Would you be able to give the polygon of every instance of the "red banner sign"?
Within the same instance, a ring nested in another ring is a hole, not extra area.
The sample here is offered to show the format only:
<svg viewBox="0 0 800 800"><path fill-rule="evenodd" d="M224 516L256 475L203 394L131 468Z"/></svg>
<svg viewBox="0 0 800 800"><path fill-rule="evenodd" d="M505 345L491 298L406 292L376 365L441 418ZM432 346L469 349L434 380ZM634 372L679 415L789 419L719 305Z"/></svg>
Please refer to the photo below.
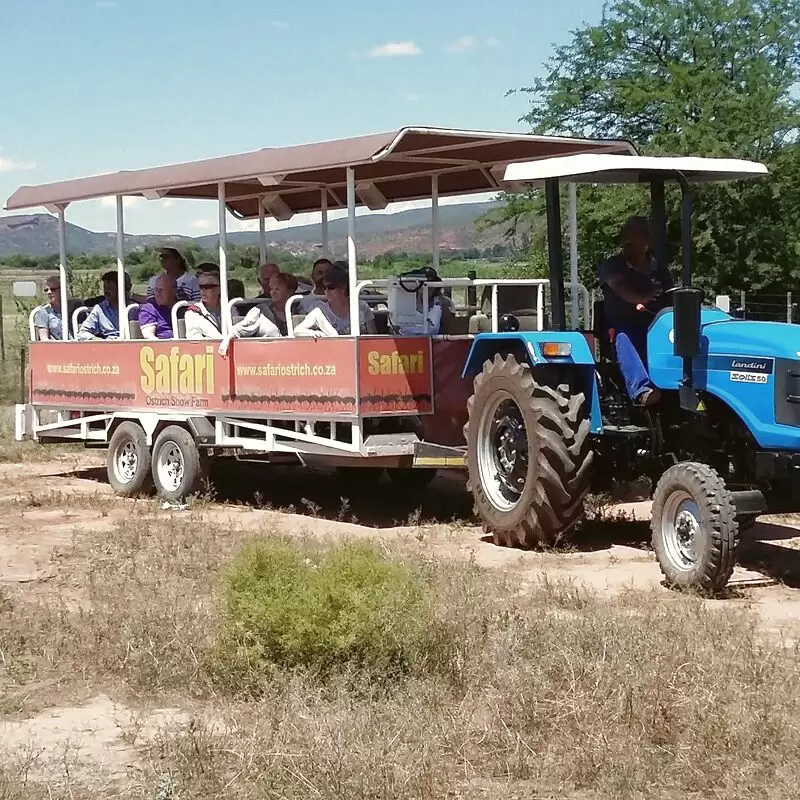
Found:
<svg viewBox="0 0 800 800"><path fill-rule="evenodd" d="M431 342L426 338L350 338L234 340L225 359L217 353L218 341L36 342L30 345L30 390L32 403L57 406L151 410L243 411L317 417L431 412L432 406Z"/></svg>
<svg viewBox="0 0 800 800"><path fill-rule="evenodd" d="M431 340L427 337L407 337L397 338L359 338L358 343L360 413L364 416L373 415L411 413L417 414L430 413L433 408L433 394Z"/></svg>

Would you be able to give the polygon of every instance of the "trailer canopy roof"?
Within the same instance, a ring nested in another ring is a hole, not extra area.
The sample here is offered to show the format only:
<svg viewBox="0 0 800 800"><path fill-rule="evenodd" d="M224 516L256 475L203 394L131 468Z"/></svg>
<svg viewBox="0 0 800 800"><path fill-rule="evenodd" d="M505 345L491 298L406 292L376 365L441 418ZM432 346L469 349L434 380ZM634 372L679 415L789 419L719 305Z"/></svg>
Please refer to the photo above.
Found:
<svg viewBox="0 0 800 800"><path fill-rule="evenodd" d="M648 157L605 153L585 153L511 164L505 169L504 182L511 184L537 185L549 178L558 178L570 182L595 183L633 183L648 182L656 176L668 181L675 180L678 172L691 182L708 182L734 180L762 176L769 173L767 167L760 163L739 159L688 157Z"/></svg>
<svg viewBox="0 0 800 800"><path fill-rule="evenodd" d="M326 142L260 150L242 154L147 169L134 170L34 186L22 186L6 202L7 211L43 206L52 210L72 202L114 195L184 198L217 199L219 184L224 182L227 206L239 218L254 218L259 216L258 198L262 196L266 215L286 220L294 213L318 211L322 209L322 188L326 188L329 208L346 207L346 167L354 167L358 204L378 209L391 202L421 199L431 197L431 176L437 174L440 197L500 190L503 170L509 163L580 153L636 153L632 144L623 141L591 140L506 133L407 127L396 131Z"/></svg>

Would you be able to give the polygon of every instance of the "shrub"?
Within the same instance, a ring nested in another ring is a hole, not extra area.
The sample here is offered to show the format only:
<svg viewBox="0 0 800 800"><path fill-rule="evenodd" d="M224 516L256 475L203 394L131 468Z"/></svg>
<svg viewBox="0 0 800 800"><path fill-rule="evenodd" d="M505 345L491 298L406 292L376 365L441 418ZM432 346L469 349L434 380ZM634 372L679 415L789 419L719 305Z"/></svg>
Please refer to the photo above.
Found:
<svg viewBox="0 0 800 800"><path fill-rule="evenodd" d="M415 571L381 553L374 545L346 542L323 547L300 547L278 540L261 538L249 541L236 556L223 581L224 610L216 654L219 663L236 671L267 673L273 666L286 668L303 667L324 675L338 670L363 672L375 680L406 672L423 649L428 630L429 608L423 580Z"/></svg>

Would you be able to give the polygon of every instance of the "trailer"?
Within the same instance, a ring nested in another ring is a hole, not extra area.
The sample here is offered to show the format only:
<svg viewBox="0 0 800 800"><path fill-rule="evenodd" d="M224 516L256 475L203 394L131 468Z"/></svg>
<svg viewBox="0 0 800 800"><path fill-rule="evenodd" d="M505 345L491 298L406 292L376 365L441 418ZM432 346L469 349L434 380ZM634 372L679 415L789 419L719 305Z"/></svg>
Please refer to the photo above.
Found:
<svg viewBox="0 0 800 800"><path fill-rule="evenodd" d="M503 172L509 164L571 153L635 153L630 143L515 134L408 127L393 132L313 144L263 150L192 163L123 172L18 189L6 203L8 211L43 206L58 216L62 308L68 308L65 212L72 203L109 196L116 197L118 302L122 309L120 340L86 342L64 341L31 341L28 351L26 402L16 407L16 438L52 442L78 442L107 449L108 479L117 492L131 495L154 487L163 498L176 501L196 492L208 475L209 461L220 456L256 457L275 464L315 462L345 470L356 467L361 484L384 472L408 490L424 487L439 469L464 469L463 431L472 381L462 373L475 337L497 330L501 311L516 311L527 327L544 328L547 280L445 280L424 285L423 292L437 287L484 299L483 312L474 305L457 309L438 336L400 336L389 333L368 337L353 324L353 335L321 339L295 338L291 321L298 296L287 301L288 336L282 339L235 339L223 357L214 342L179 339L157 342L139 340L127 320L135 304L126 306L123 197L217 200L223 335L232 327L237 299L227 297L227 215L259 222L261 260L266 258L265 219L289 220L296 213L319 212L323 254L329 254L328 209L347 209L350 316L358 319L360 298L368 291L401 292L397 280L367 281L358 279L357 207L379 210L394 202L431 199L433 267L439 267L438 198L501 190ZM586 289L574 282L575 310L587 327L591 312ZM73 322L85 310L72 307ZM391 322L392 302L382 318Z"/></svg>

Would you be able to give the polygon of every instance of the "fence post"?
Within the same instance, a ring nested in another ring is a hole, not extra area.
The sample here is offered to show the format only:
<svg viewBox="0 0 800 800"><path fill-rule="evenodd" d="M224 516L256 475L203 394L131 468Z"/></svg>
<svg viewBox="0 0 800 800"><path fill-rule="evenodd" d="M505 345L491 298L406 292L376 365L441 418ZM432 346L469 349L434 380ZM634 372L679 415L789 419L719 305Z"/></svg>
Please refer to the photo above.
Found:
<svg viewBox="0 0 800 800"><path fill-rule="evenodd" d="M473 285L469 285L467 288L467 305L473 307L477 306L477 288ZM469 270L466 275L470 281L474 281L477 277L477 272L474 270Z"/></svg>
<svg viewBox="0 0 800 800"><path fill-rule="evenodd" d="M746 318L746 294L743 289L740 293L740 307L742 318Z"/></svg>
<svg viewBox="0 0 800 800"><path fill-rule="evenodd" d="M6 360L5 331L5 322L3 300L2 294L0 292L0 358L4 364Z"/></svg>
<svg viewBox="0 0 800 800"><path fill-rule="evenodd" d="M787 323L792 323L792 293L787 291L786 319Z"/></svg>

